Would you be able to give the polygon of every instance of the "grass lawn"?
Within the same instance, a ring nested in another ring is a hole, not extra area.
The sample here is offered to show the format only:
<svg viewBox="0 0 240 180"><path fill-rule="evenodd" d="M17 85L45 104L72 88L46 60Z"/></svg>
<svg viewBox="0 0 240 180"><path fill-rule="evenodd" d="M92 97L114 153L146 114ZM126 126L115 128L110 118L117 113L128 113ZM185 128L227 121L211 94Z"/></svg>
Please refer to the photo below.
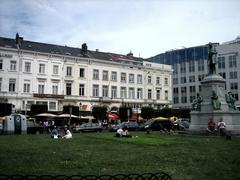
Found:
<svg viewBox="0 0 240 180"><path fill-rule="evenodd" d="M135 132L132 134L139 137L135 138L119 138L113 137L113 133L84 133L74 134L73 139L67 140L54 140L50 139L50 135L45 134L41 135L0 135L0 173L5 174L44 174L57 175L61 174L70 175L94 175L127 173L153 173L162 171L167 173L174 179L202 179L206 180L211 179L240 179L240 137L233 137L231 141L224 138L208 136L160 135L157 131L147 135L145 132Z"/></svg>

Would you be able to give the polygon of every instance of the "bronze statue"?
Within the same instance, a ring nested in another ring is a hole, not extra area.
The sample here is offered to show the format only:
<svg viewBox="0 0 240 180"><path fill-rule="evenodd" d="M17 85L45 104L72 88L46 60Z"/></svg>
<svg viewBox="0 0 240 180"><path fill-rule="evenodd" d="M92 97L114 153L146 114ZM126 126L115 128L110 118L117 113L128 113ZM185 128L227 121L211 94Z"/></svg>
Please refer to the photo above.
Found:
<svg viewBox="0 0 240 180"><path fill-rule="evenodd" d="M215 49L215 47L214 49L212 43L209 43L208 46L209 47L208 50L208 59L209 75L217 74L216 73L216 64L218 63L215 56L217 53Z"/></svg>
<svg viewBox="0 0 240 180"><path fill-rule="evenodd" d="M230 109L232 110L236 110L237 109L235 104L236 100L233 96L231 92L228 92L227 96L226 94L226 102L227 102Z"/></svg>
<svg viewBox="0 0 240 180"><path fill-rule="evenodd" d="M212 96L211 99L212 97L212 102L213 110L221 110L221 102L219 100L217 95L215 91L212 92Z"/></svg>
<svg viewBox="0 0 240 180"><path fill-rule="evenodd" d="M201 111L201 104L203 100L199 93L197 93L197 97L193 100L192 105L192 109L197 111Z"/></svg>

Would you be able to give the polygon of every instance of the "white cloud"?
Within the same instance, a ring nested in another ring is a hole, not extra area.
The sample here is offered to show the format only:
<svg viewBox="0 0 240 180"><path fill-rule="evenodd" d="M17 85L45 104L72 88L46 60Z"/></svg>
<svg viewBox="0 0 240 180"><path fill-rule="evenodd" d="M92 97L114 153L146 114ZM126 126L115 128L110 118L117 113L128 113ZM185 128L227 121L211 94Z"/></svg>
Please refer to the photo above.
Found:
<svg viewBox="0 0 240 180"><path fill-rule="evenodd" d="M145 0L135 1L85 0L78 1L74 0L9 0L3 2L0 7L0 36L14 37L14 33L18 32L26 39L35 41L65 45L76 47L80 47L82 43L86 42L91 50L98 49L103 51L127 54L131 49L136 56L149 57L170 49L193 46L204 44L210 41L215 42L229 41L239 35L240 23L240 12L238 9L240 2L232 0L226 1L192 1L188 0L182 1L163 1Z"/></svg>

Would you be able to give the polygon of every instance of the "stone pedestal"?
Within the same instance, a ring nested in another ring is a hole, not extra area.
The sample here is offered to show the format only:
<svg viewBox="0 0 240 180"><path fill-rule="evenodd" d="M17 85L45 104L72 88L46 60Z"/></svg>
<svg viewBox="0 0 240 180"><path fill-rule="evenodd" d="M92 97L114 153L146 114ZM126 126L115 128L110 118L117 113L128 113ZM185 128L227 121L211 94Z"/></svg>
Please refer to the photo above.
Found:
<svg viewBox="0 0 240 180"><path fill-rule="evenodd" d="M201 85L202 91L201 89L200 96L201 96L203 100L201 104L201 108L200 111L191 111L191 124L189 130L198 133L206 132L206 130L208 126L208 121L212 118L216 123L222 118L224 122L225 122L227 127L226 126L227 131L231 131L232 134L240 134L240 111L234 110L229 109L229 107L226 101L225 95L227 94L225 90L225 81L221 76L217 75L209 75L211 76L206 76L202 82L201 81ZM219 110L214 110L212 103L212 99L213 91L215 92L221 105Z"/></svg>

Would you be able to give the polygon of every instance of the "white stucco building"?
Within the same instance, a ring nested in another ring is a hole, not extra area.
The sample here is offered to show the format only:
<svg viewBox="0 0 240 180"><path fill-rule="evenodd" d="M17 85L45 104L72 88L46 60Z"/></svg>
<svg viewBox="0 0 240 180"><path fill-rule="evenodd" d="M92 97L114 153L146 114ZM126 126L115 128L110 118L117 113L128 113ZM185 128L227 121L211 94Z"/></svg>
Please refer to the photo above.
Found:
<svg viewBox="0 0 240 180"><path fill-rule="evenodd" d="M31 104L47 104L49 111L61 111L64 105L72 105L79 106L81 110L90 111L93 105L100 104L106 105L110 108L114 106L119 107L122 103L134 108L135 110L144 106L151 106L159 109L165 106L171 106L172 98L172 70L170 65L166 65L144 61L143 59L134 57L132 53L124 55L87 50L86 44L83 44L82 49L63 46L47 44L22 40L24 39L16 35L16 39L12 39L1 37L0 40L0 101L14 104L16 110L21 111L29 110Z"/></svg>

